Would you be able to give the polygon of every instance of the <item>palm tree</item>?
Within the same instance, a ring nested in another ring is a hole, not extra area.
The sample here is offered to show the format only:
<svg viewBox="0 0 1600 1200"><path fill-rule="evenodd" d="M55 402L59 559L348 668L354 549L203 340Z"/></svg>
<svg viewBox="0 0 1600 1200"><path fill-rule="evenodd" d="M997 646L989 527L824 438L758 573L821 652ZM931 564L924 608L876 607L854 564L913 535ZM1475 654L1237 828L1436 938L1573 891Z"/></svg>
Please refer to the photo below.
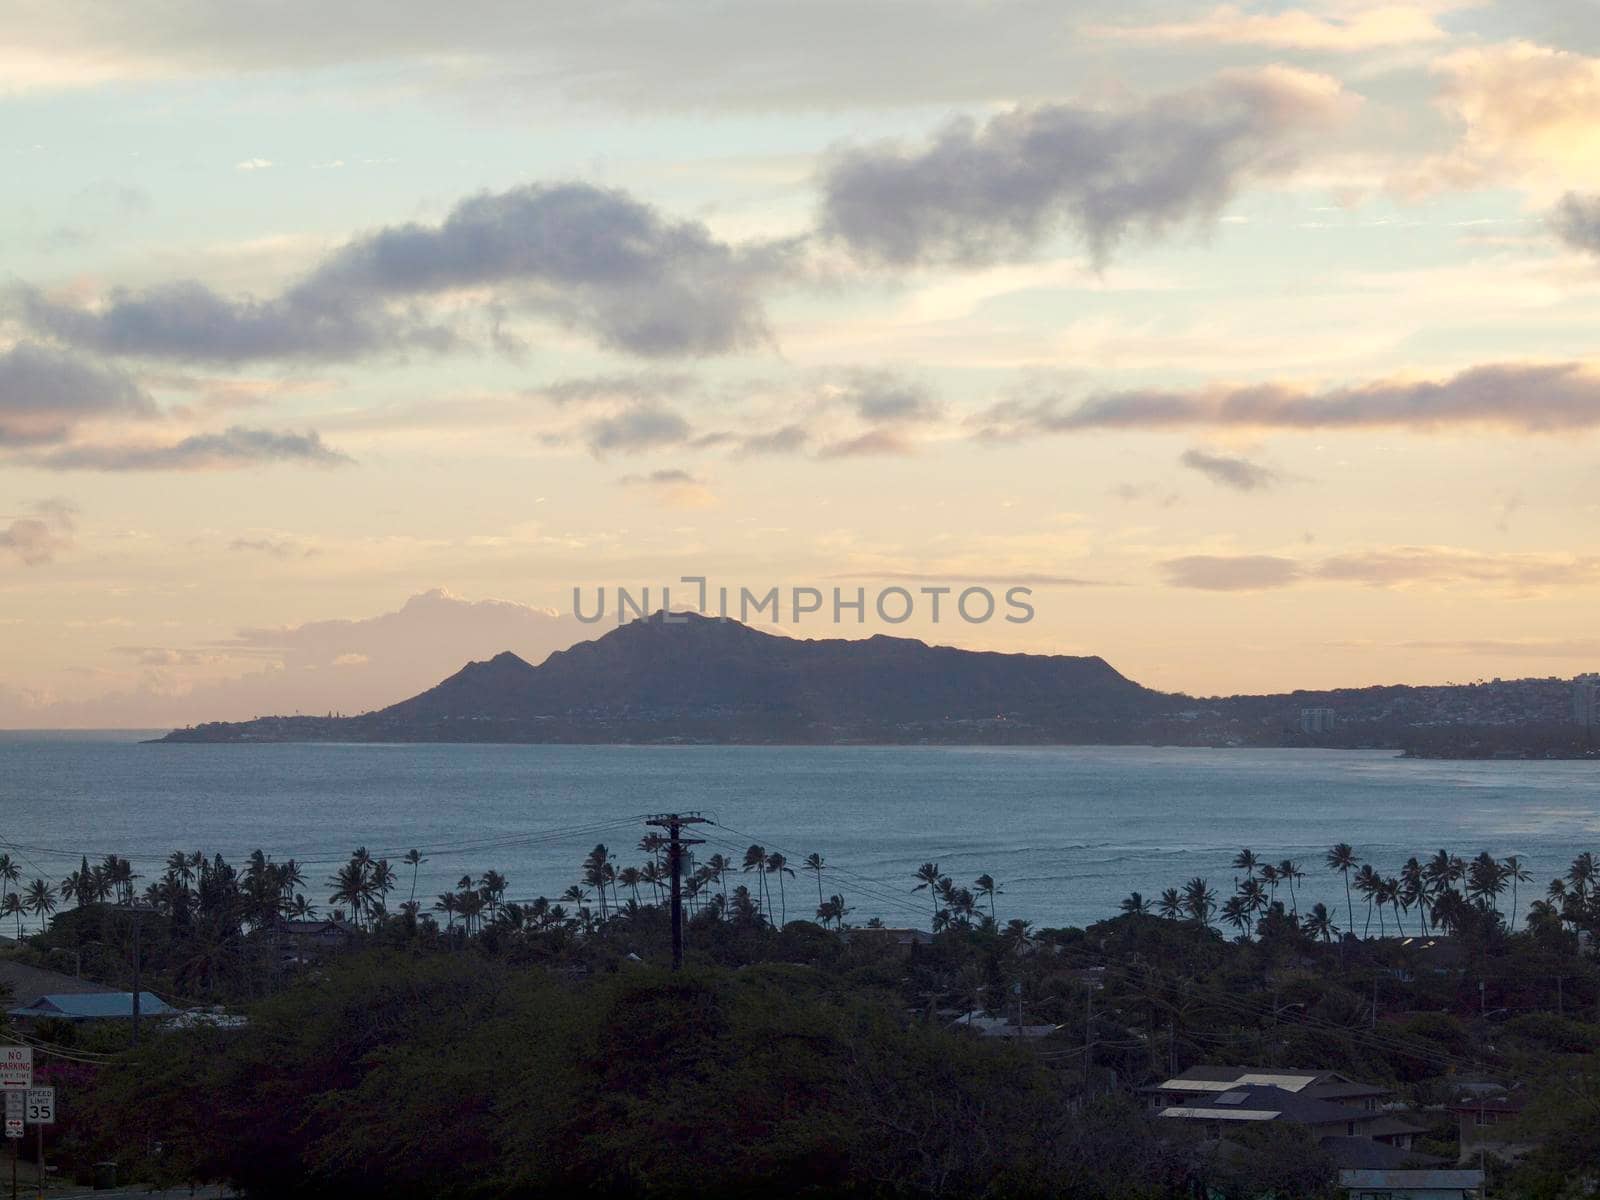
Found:
<svg viewBox="0 0 1600 1200"><path fill-rule="evenodd" d="M1426 894L1421 875L1421 869L1417 859L1412 856L1401 869L1395 896L1395 903L1407 913L1413 905L1422 909L1426 902ZM1419 912L1419 928L1424 934L1426 929L1422 927L1422 918ZM1397 924L1401 916L1397 911Z"/></svg>
<svg viewBox="0 0 1600 1200"><path fill-rule="evenodd" d="M1566 879L1572 885L1580 903L1585 903L1596 878L1596 867L1593 853L1585 850L1574 859L1566 875Z"/></svg>
<svg viewBox="0 0 1600 1200"><path fill-rule="evenodd" d="M783 880L785 874L792 877L796 874L793 869L788 866L786 857L780 852L774 851L767 856L766 867L767 874L776 876L780 887L780 928L786 925L786 899Z"/></svg>
<svg viewBox="0 0 1600 1200"><path fill-rule="evenodd" d="M1353 849L1349 844L1340 843L1330 848L1325 857L1325 861L1329 870L1343 874L1347 898L1347 907L1350 927L1353 927L1353 902L1350 889L1350 873L1356 866L1356 860Z"/></svg>
<svg viewBox="0 0 1600 1200"><path fill-rule="evenodd" d="M16 917L17 931L17 940L20 944L22 937L22 918L24 907L21 895L17 892L7 891L0 899L0 918L11 916Z"/></svg>
<svg viewBox="0 0 1600 1200"><path fill-rule="evenodd" d="M1486 851L1482 851L1471 863L1468 870L1468 895L1477 901L1481 907L1497 912L1497 899L1500 892L1504 890L1506 880L1499 863Z"/></svg>
<svg viewBox="0 0 1600 1200"><path fill-rule="evenodd" d="M753 871L757 873L758 888L763 900L759 907L761 912L768 912L770 908L770 896L765 883L765 875L768 859L767 853L764 847L758 844L753 844L747 848L743 861L742 870L747 873Z"/></svg>
<svg viewBox="0 0 1600 1200"><path fill-rule="evenodd" d="M1195 876L1184 886L1183 909L1186 914L1197 923L1208 927L1211 916L1215 908L1215 895L1206 880Z"/></svg>
<svg viewBox="0 0 1600 1200"><path fill-rule="evenodd" d="M1287 882L1291 893L1291 912L1298 919L1297 898L1295 888L1296 882L1304 879L1304 873L1296 862L1290 859L1285 859L1278 865L1277 870L1279 878Z"/></svg>
<svg viewBox="0 0 1600 1200"><path fill-rule="evenodd" d="M1245 905L1240 895L1236 894L1227 899L1221 907L1220 913L1223 919L1247 937L1252 921L1252 914Z"/></svg>
<svg viewBox="0 0 1600 1200"><path fill-rule="evenodd" d="M1513 854L1506 857L1502 864L1504 875L1511 885L1512 901L1511 928L1515 929L1518 904L1517 893L1518 882L1531 882L1532 877L1525 864L1519 856Z"/></svg>
<svg viewBox="0 0 1600 1200"><path fill-rule="evenodd" d="M497 915L509 882L499 871L488 870L479 878L477 886L488 908L491 919Z"/></svg>
<svg viewBox="0 0 1600 1200"><path fill-rule="evenodd" d="M826 868L825 859L818 853L814 852L809 854L802 864L802 868L814 873L816 878L819 900L819 909L825 904L822 889L822 873Z"/></svg>
<svg viewBox="0 0 1600 1200"><path fill-rule="evenodd" d="M1372 918L1375 899L1382 882L1381 878L1370 864L1363 864L1357 872L1354 885L1356 890L1362 892L1367 903L1367 918L1362 937L1366 939L1370 933L1370 922Z"/></svg>
<svg viewBox="0 0 1600 1200"><path fill-rule="evenodd" d="M820 922L825 926L831 921L835 923L836 927L842 928L843 919L852 910L846 907L842 896L835 894L819 905L817 916Z"/></svg>
<svg viewBox="0 0 1600 1200"><path fill-rule="evenodd" d="M629 888L635 903L639 903L639 885L645 881L641 869L629 866L624 868L618 875L618 881L621 886Z"/></svg>
<svg viewBox="0 0 1600 1200"><path fill-rule="evenodd" d="M0 853L0 896L10 893L14 885L18 884L20 880L20 869L9 854Z"/></svg>
<svg viewBox="0 0 1600 1200"><path fill-rule="evenodd" d="M1259 860L1252 850L1248 848L1242 848L1232 861L1233 869L1245 871L1247 879L1253 879Z"/></svg>
<svg viewBox="0 0 1600 1200"><path fill-rule="evenodd" d="M996 920L994 901L995 895L1004 894L1003 889L998 886L992 876L986 873L980 875L975 881L976 894L980 897L986 897L989 902L991 922Z"/></svg>
<svg viewBox="0 0 1600 1200"><path fill-rule="evenodd" d="M28 885L23 895L23 906L27 912L39 919L42 927L44 917L55 911L56 903L54 892L45 880L37 878Z"/></svg>
<svg viewBox="0 0 1600 1200"><path fill-rule="evenodd" d="M1145 900L1139 892L1131 892L1128 897L1121 901L1119 907L1121 912L1126 915L1143 915L1148 914L1151 908L1151 902Z"/></svg>
<svg viewBox="0 0 1600 1200"><path fill-rule="evenodd" d="M1312 907L1304 923L1305 932L1312 937L1320 937L1325 943L1341 933L1323 902L1317 902Z"/></svg>
<svg viewBox="0 0 1600 1200"><path fill-rule="evenodd" d="M1267 892L1260 880L1248 877L1239 888L1239 896L1244 907L1253 916L1266 911L1271 903Z"/></svg>
<svg viewBox="0 0 1600 1200"><path fill-rule="evenodd" d="M415 899L420 865L428 861L416 847L408 850L401 860L404 865L410 865L413 869L413 877L410 891L409 900L414 903Z"/></svg>
<svg viewBox="0 0 1600 1200"><path fill-rule="evenodd" d="M1164 890L1157 903L1157 910L1163 918L1175 920L1183 914L1183 899L1178 889L1170 887Z"/></svg>
<svg viewBox="0 0 1600 1200"><path fill-rule="evenodd" d="M288 905L288 915L293 919L302 921L315 919L317 911L315 906L311 903L303 893L296 893Z"/></svg>
<svg viewBox="0 0 1600 1200"><path fill-rule="evenodd" d="M936 923L939 910L937 888L941 878L938 863L926 862L918 868L915 876L920 882L913 887L913 892L929 889L934 889L931 897L934 901L933 914Z"/></svg>
<svg viewBox="0 0 1600 1200"><path fill-rule="evenodd" d="M349 907L355 924L360 929L363 924L363 916L370 894L369 883L364 864L353 856L350 861L341 867L327 882L331 890L328 903Z"/></svg>
<svg viewBox="0 0 1600 1200"><path fill-rule="evenodd" d="M1268 905L1275 901L1276 888L1279 882L1279 874L1276 866L1270 863L1260 866L1262 882L1268 890Z"/></svg>
<svg viewBox="0 0 1600 1200"><path fill-rule="evenodd" d="M730 859L720 853L716 853L709 856L706 862L706 868L712 872L712 876L718 883L721 896L723 912L727 912L728 900L726 884L726 877L733 865Z"/></svg>

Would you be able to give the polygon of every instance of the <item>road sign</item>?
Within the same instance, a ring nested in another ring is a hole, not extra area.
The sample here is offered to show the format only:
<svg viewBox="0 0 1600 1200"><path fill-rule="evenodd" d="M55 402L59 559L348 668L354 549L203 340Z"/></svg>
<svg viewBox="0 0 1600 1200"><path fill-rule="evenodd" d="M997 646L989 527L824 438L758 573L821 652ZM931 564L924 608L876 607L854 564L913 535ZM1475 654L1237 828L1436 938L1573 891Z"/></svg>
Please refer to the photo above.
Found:
<svg viewBox="0 0 1600 1200"><path fill-rule="evenodd" d="M13 1090L5 1092L5 1136L9 1138L23 1138L24 1132L25 1092Z"/></svg>
<svg viewBox="0 0 1600 1200"><path fill-rule="evenodd" d="M24 1125L21 1119L6 1118L4 1134L6 1138L21 1139L24 1135Z"/></svg>
<svg viewBox="0 0 1600 1200"><path fill-rule="evenodd" d="M33 1051L30 1046L2 1045L0 1049L0 1090L25 1090L32 1086Z"/></svg>
<svg viewBox="0 0 1600 1200"><path fill-rule="evenodd" d="M55 1108L55 1089L51 1087L29 1088L26 1094L26 1102L24 1116L27 1123L38 1125L54 1124L56 1119Z"/></svg>

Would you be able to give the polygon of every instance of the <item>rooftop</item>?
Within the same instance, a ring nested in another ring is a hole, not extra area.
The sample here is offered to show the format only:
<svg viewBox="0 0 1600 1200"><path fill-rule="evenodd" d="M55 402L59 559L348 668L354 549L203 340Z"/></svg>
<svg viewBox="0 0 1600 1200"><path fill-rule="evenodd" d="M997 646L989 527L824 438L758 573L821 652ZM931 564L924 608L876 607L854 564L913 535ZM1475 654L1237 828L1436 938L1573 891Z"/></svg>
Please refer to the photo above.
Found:
<svg viewBox="0 0 1600 1200"><path fill-rule="evenodd" d="M1339 1175L1340 1187L1354 1188L1404 1189L1409 1188L1456 1188L1467 1190L1481 1188L1485 1176L1480 1170L1454 1169L1389 1170L1356 1168L1340 1170Z"/></svg>
<svg viewBox="0 0 1600 1200"><path fill-rule="evenodd" d="M33 1003L9 1010L9 1015L15 1018L57 1017L71 1020L132 1019L133 992L108 992L99 993L55 994L38 997ZM140 992L140 1015L159 1016L178 1012L151 992Z"/></svg>

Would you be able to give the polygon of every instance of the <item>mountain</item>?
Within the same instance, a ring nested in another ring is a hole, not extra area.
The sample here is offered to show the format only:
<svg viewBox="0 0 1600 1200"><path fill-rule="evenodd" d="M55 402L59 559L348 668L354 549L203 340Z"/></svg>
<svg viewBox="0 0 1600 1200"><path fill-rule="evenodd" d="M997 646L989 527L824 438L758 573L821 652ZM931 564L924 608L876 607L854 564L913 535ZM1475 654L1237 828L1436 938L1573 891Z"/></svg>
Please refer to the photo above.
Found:
<svg viewBox="0 0 1600 1200"><path fill-rule="evenodd" d="M659 613L553 654L536 668L510 652L468 665L430 690L379 711L352 718L269 717L235 724L209 724L168 734L169 741L344 740L391 741L827 741L1057 741L1122 740L1115 731L1171 705L1170 700L1127 679L1100 658L975 652L880 635L865 640L784 638L730 620L675 613L668 621Z"/></svg>
<svg viewBox="0 0 1600 1200"><path fill-rule="evenodd" d="M264 717L241 723L212 723L174 731L161 740L175 742L341 741L400 742L653 743L1114 744L1387 748L1436 757L1600 757L1600 736L1570 722L1570 683L1554 678L1436 686L1396 685L1201 699L1152 691L1122 676L1101 658L975 652L880 635L865 639L794 639L767 634L731 620L676 613L669 622L658 613L553 654L536 667L509 651L468 665L426 692L358 717ZM1307 718L1331 712L1332 722Z"/></svg>

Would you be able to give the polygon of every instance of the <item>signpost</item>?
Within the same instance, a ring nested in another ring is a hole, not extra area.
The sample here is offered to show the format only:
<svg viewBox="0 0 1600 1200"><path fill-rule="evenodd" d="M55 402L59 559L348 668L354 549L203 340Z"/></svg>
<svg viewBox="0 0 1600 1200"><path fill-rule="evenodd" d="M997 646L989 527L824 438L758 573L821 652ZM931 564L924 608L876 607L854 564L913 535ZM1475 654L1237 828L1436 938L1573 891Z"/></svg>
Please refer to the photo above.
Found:
<svg viewBox="0 0 1600 1200"><path fill-rule="evenodd" d="M5 1137L11 1141L12 1172L12 1200L17 1200L17 1170L20 1151L20 1141L24 1135L24 1123L25 1093L15 1090L9 1090L5 1093Z"/></svg>
<svg viewBox="0 0 1600 1200"><path fill-rule="evenodd" d="M0 1049L0 1090L25 1090L32 1086L33 1050L29 1046L3 1045Z"/></svg>
<svg viewBox="0 0 1600 1200"><path fill-rule="evenodd" d="M24 1116L26 1122L35 1126L37 1141L38 1195L40 1200L45 1199L44 1126L55 1123L55 1089L51 1087L28 1088L26 1093Z"/></svg>

